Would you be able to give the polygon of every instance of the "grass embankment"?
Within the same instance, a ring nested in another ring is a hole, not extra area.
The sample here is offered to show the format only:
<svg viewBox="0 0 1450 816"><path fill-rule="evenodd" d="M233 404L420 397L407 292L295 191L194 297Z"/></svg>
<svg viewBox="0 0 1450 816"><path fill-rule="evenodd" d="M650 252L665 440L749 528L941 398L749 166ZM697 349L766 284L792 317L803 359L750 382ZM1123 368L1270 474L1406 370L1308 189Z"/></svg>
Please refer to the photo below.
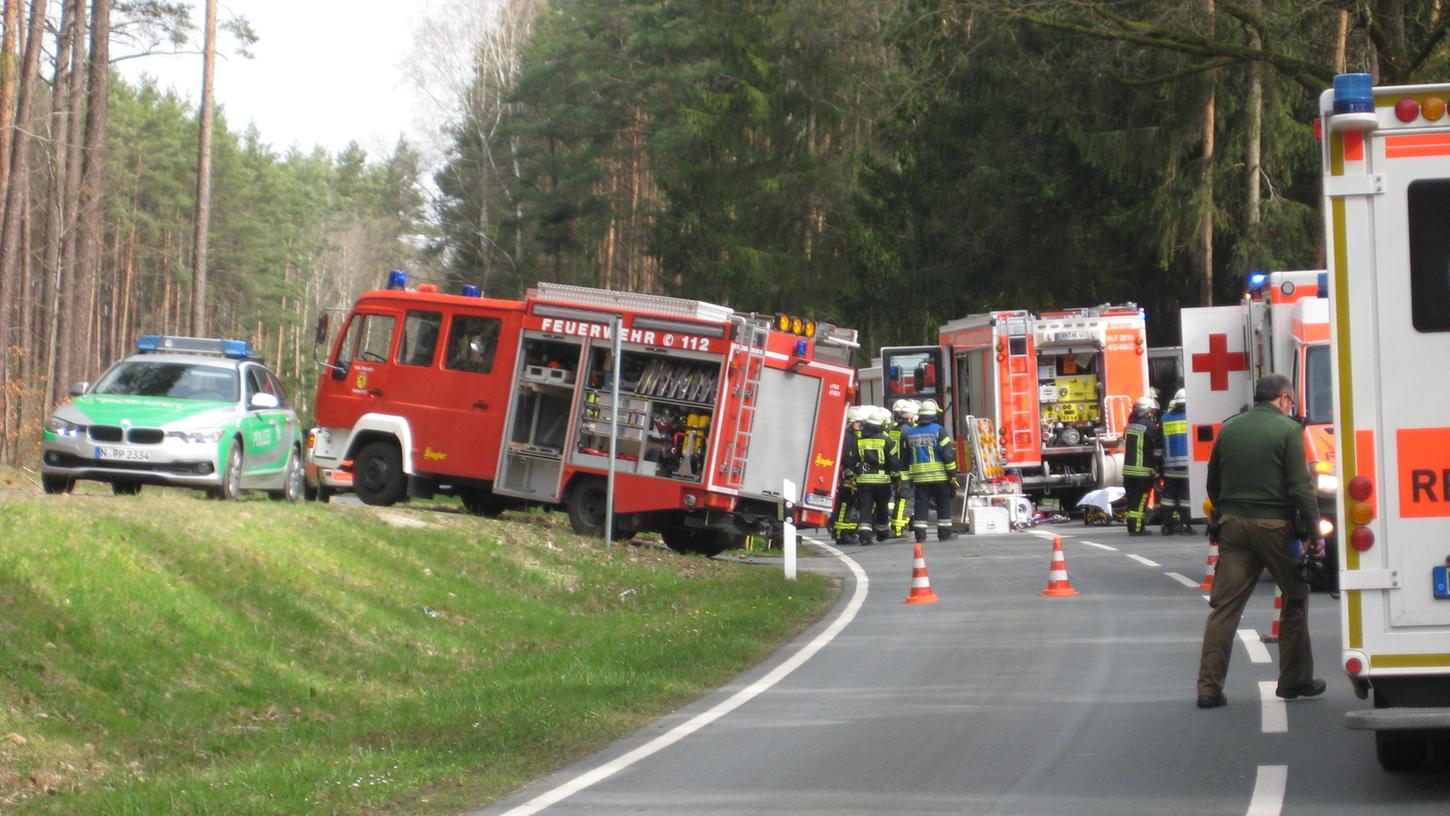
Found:
<svg viewBox="0 0 1450 816"><path fill-rule="evenodd" d="M2 495L0 503L0 814L194 814L450 813L485 803L703 693L764 656L826 608L835 594L826 580L808 574L788 584L779 571L576 537L551 514L528 523L487 520L439 510L209 502L188 492L148 490L138 497Z"/></svg>

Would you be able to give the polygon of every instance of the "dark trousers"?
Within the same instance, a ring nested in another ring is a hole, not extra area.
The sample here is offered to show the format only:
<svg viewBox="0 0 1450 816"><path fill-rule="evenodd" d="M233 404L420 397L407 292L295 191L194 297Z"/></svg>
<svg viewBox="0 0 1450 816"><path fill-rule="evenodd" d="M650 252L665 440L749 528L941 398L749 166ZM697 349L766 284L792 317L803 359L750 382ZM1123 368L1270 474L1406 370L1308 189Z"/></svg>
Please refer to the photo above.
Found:
<svg viewBox="0 0 1450 816"><path fill-rule="evenodd" d="M1124 476L1123 482L1126 493L1126 509L1125 518L1128 531L1135 534L1143 532L1145 519L1146 507L1149 493L1155 481L1154 477L1142 476Z"/></svg>
<svg viewBox="0 0 1450 816"><path fill-rule="evenodd" d="M1224 515L1219 523L1219 556L1210 597L1210 612L1205 626L1197 685L1199 696L1215 696L1222 691L1236 633L1244 608L1264 569L1268 569L1283 595L1279 648L1279 689L1309 683L1313 676L1313 662L1307 619L1308 586L1298 575L1297 562L1288 549L1294 533L1288 521Z"/></svg>
<svg viewBox="0 0 1450 816"><path fill-rule="evenodd" d="M879 484L864 484L858 482L856 498L857 538L862 543L870 543L874 535L877 540L884 540L890 537L890 511L889 504L893 495L893 489L891 483Z"/></svg>
<svg viewBox="0 0 1450 816"><path fill-rule="evenodd" d="M925 542L927 533L929 512L934 505L937 516L936 520L937 538L943 541L952 539L952 501L955 491L949 479L937 482L914 482L912 486L915 506L913 519L911 525L916 542Z"/></svg>
<svg viewBox="0 0 1450 816"><path fill-rule="evenodd" d="M1186 473L1180 476L1170 473L1165 475L1160 501L1162 507L1163 523L1163 531L1168 532L1179 527L1187 528L1191 523L1192 513L1189 504L1189 493L1188 478Z"/></svg>

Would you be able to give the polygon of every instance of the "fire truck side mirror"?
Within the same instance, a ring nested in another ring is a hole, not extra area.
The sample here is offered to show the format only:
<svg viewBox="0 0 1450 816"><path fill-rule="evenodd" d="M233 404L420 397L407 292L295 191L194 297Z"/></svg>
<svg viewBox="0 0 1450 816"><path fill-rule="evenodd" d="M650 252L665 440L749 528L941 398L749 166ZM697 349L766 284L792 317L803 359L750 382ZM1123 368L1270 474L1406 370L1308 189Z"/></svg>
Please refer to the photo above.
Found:
<svg viewBox="0 0 1450 816"><path fill-rule="evenodd" d="M323 344L327 337L329 325L329 315L325 312L319 315L316 326L314 344L319 345Z"/></svg>

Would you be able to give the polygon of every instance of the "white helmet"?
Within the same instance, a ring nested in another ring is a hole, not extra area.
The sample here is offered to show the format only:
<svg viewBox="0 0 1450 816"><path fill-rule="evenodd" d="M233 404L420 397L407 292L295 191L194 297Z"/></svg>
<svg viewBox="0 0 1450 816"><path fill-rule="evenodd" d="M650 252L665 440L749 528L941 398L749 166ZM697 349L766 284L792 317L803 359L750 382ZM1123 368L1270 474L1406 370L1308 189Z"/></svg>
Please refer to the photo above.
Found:
<svg viewBox="0 0 1450 816"><path fill-rule="evenodd" d="M865 424L879 428L885 425L890 415L886 409L874 406L863 406L862 414L862 418Z"/></svg>
<svg viewBox="0 0 1450 816"><path fill-rule="evenodd" d="M848 407L846 414L846 419L848 423L854 423L864 420L864 412L868 406L853 405Z"/></svg>
<svg viewBox="0 0 1450 816"><path fill-rule="evenodd" d="M1135 406L1138 410L1145 411L1155 411L1159 410L1159 404L1156 399L1151 396L1143 396L1138 399Z"/></svg>
<svg viewBox="0 0 1450 816"><path fill-rule="evenodd" d="M893 419L893 415L892 411L884 407L878 407L874 409L880 418L883 424L889 424Z"/></svg>
<svg viewBox="0 0 1450 816"><path fill-rule="evenodd" d="M891 407L891 411L896 415L902 417L908 416L916 412L918 405L913 400L902 398L895 401Z"/></svg>
<svg viewBox="0 0 1450 816"><path fill-rule="evenodd" d="M1170 406L1177 405L1181 406L1186 404L1186 394L1185 389L1180 388L1175 393L1170 403Z"/></svg>
<svg viewBox="0 0 1450 816"><path fill-rule="evenodd" d="M934 417L938 416L940 412L940 408L937 402L932 399L926 399L920 403L918 410L918 416L925 417Z"/></svg>

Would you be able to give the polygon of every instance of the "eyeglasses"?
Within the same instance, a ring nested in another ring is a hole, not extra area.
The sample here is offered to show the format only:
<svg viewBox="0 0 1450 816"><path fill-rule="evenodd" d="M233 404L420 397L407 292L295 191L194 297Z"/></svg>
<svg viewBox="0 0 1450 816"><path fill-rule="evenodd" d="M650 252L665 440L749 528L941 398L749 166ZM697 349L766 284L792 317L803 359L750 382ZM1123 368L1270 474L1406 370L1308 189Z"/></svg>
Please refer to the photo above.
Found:
<svg viewBox="0 0 1450 816"><path fill-rule="evenodd" d="M1280 395L1276 398L1281 400L1286 399L1288 400L1291 408L1297 406L1297 403L1293 395L1288 393L1285 393Z"/></svg>

